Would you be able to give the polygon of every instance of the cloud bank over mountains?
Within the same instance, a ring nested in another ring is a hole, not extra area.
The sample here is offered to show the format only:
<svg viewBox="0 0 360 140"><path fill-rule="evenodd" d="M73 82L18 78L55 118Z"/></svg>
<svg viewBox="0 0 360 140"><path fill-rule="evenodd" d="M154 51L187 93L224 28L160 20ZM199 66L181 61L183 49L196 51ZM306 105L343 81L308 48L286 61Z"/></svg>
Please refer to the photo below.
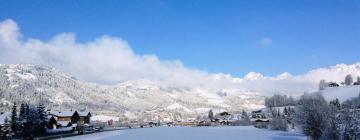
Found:
<svg viewBox="0 0 360 140"><path fill-rule="evenodd" d="M218 73L210 73L203 71L186 67L180 60L161 60L155 55L140 55L135 53L126 41L118 37L102 36L92 41L81 43L76 41L76 37L74 33L62 33L47 41L31 38L24 38L16 22L10 19L0 22L0 63L7 64L27 63L47 66L57 68L84 81L102 84L115 84L130 80L148 79L160 85L178 87L184 87L193 88L198 87L207 89L211 91L215 91L223 89L233 89L250 90L265 94L283 93L290 94L297 94L309 91L316 90L318 82L322 79L329 81L343 81L345 75L350 74L356 76L360 76L360 63L349 65L341 64L327 68L321 68L313 70L301 75L292 75L286 72L274 77L267 77L259 73L251 72L242 78L234 77L228 74Z"/></svg>

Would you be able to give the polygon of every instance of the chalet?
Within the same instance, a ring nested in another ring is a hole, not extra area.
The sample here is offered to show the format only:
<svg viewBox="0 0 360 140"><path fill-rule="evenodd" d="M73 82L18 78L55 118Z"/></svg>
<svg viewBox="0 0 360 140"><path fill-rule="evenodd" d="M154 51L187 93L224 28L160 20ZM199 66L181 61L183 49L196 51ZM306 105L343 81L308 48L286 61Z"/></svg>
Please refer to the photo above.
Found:
<svg viewBox="0 0 360 140"><path fill-rule="evenodd" d="M155 122L151 121L150 121L146 124L150 127L157 126L159 126L159 124Z"/></svg>
<svg viewBox="0 0 360 140"><path fill-rule="evenodd" d="M74 124L78 124L82 125L90 123L91 115L91 113L90 112L66 111L51 111L53 112L48 112L48 117L49 121L48 128L55 128L55 129L59 127L68 127L73 125Z"/></svg>
<svg viewBox="0 0 360 140"><path fill-rule="evenodd" d="M255 127L260 128L267 128L268 125L270 121L267 117L267 115L265 114L269 113L264 110L255 110L257 111L252 111L251 113L251 117L250 119L252 123L253 123Z"/></svg>
<svg viewBox="0 0 360 140"><path fill-rule="evenodd" d="M220 125L230 125L231 121L230 123L231 114L227 112L222 112L216 115L217 120L218 119L217 123Z"/></svg>
<svg viewBox="0 0 360 140"><path fill-rule="evenodd" d="M255 119L253 120L258 119L265 119L266 117L266 113L262 110L255 110L257 111L252 111L251 114L251 119Z"/></svg>

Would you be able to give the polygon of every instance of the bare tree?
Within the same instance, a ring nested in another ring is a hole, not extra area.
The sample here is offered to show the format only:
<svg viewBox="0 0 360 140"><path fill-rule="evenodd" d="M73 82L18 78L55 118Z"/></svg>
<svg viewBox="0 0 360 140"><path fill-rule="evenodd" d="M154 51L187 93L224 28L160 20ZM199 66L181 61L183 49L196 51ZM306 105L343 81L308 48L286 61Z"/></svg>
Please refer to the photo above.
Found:
<svg viewBox="0 0 360 140"><path fill-rule="evenodd" d="M353 83L353 78L349 73L345 78L345 82L344 80L345 84L345 85L349 86L350 85Z"/></svg>
<svg viewBox="0 0 360 140"><path fill-rule="evenodd" d="M324 90L325 88L326 86L327 88L327 82L325 80L321 80L319 84L319 90Z"/></svg>

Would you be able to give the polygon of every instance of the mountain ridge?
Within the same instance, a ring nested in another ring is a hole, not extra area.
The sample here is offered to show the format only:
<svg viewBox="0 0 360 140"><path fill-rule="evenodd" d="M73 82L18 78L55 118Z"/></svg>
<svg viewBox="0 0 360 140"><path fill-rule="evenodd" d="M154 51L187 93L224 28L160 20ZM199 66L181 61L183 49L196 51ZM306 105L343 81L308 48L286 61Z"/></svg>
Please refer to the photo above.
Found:
<svg viewBox="0 0 360 140"><path fill-rule="evenodd" d="M216 92L209 91L201 88L183 88L163 86L146 79L127 81L114 85L102 85L80 81L54 68L28 64L2 64L0 67L0 82L1 102L3 107L9 111L13 102L19 103L24 102L28 102L35 104L40 102L44 103L54 110L69 109L85 109L93 111L96 114L103 114L107 115L129 117L125 114L129 114L145 118L157 117L160 115L165 117L161 119L180 119L186 117L193 117L200 114L206 114L208 110L212 109L216 111L227 110L225 111L239 112L244 109L249 110L257 109L263 107L263 100L265 97L255 92L249 91L242 91L239 89L226 89Z"/></svg>

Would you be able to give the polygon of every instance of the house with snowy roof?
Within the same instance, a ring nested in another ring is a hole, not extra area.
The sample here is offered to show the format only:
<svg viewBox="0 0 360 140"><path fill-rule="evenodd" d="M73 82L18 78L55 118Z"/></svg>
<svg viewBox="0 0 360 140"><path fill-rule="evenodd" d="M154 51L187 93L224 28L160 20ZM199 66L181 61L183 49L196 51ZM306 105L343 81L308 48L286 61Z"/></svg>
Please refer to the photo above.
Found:
<svg viewBox="0 0 360 140"><path fill-rule="evenodd" d="M214 119L218 121L216 122L220 124L218 125L230 125L231 121L230 120L231 114L225 111L220 113L219 113L215 115L215 118L217 119Z"/></svg>
<svg viewBox="0 0 360 140"><path fill-rule="evenodd" d="M54 128L59 127L67 127L71 126L75 124L75 125L79 124L82 125L90 123L91 117L91 113L87 111L50 111L49 113L48 111L49 117L49 122L53 123L51 124L47 124L50 126L57 126Z"/></svg>

